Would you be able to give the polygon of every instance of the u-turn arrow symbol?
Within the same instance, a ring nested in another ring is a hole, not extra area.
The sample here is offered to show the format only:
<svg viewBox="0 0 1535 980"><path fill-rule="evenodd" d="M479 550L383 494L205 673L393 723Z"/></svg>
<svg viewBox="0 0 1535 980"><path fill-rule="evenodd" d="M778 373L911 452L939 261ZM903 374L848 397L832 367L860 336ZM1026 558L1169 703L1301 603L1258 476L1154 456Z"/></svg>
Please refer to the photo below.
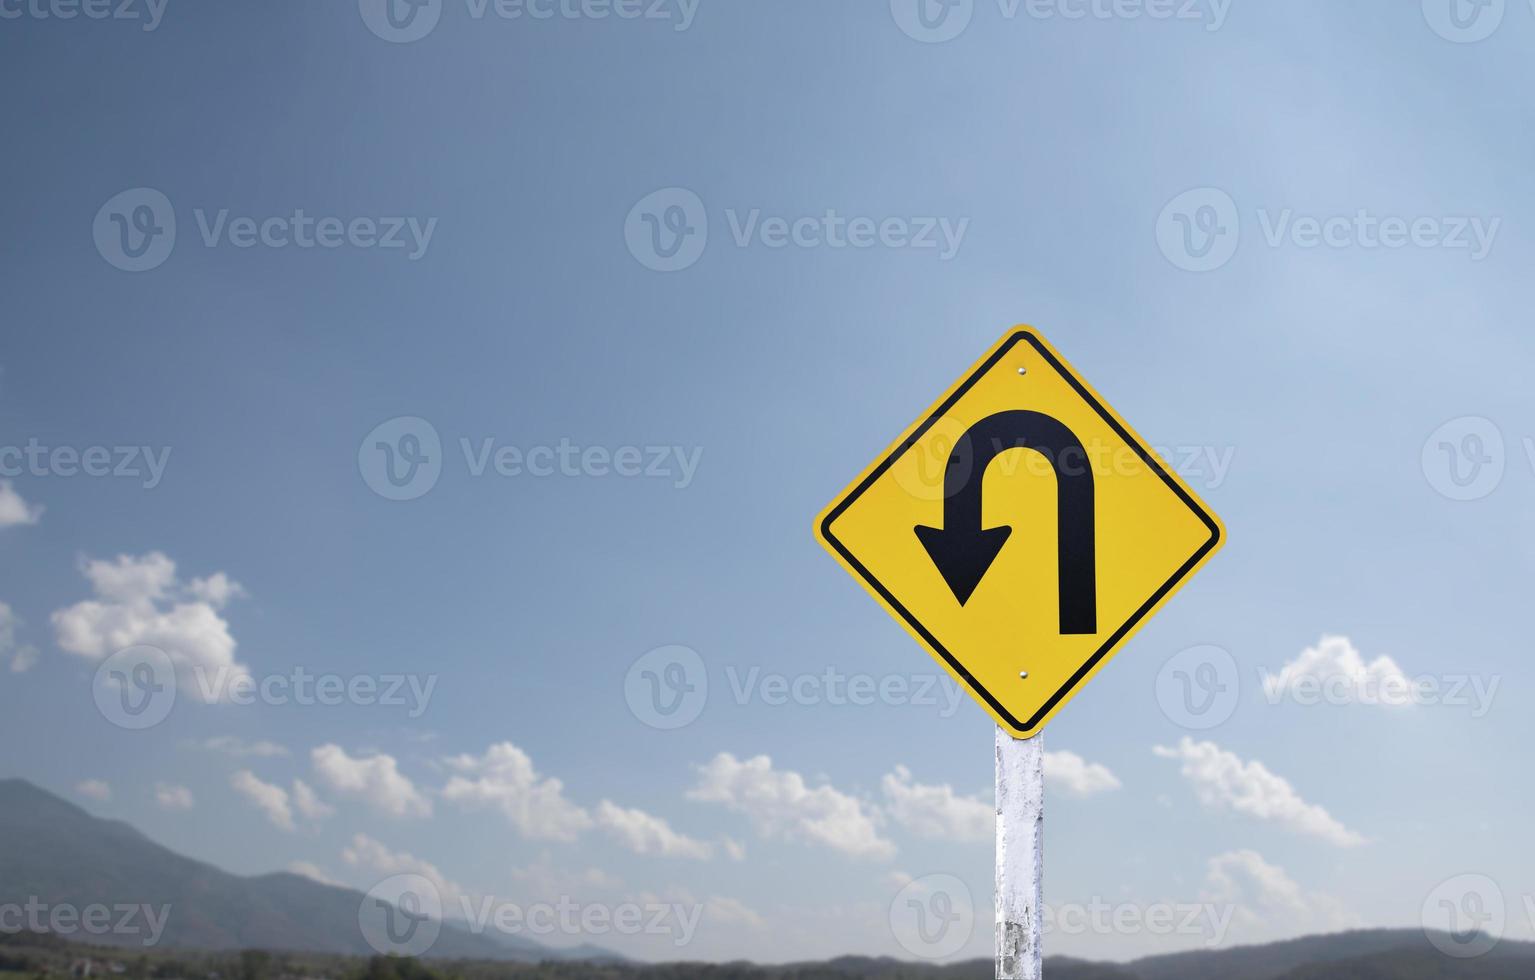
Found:
<svg viewBox="0 0 1535 980"><path fill-rule="evenodd" d="M914 531L961 606L967 603L1012 533L1012 526L982 527L982 500L984 476L992 461L1005 452L1020 447L1040 453L1052 465L1057 481L1059 631L1062 635L1097 633L1095 497L1094 478L1084 446L1060 420L1038 412L1019 410L994 414L973 425L956 444L947 463L944 482L944 527L915 526Z"/></svg>

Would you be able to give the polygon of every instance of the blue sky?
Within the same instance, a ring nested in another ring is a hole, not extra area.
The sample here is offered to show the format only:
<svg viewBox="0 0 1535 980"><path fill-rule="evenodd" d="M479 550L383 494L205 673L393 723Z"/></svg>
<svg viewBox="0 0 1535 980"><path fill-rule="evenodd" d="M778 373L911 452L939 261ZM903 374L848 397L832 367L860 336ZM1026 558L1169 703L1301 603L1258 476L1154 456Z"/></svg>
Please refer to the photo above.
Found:
<svg viewBox="0 0 1535 980"><path fill-rule="evenodd" d="M372 4L129 6L138 19L60 19L43 1L0 4L6 186L0 209L0 449L150 447L164 473L89 477L58 456L8 471L0 503L4 655L5 769L241 874L304 867L358 888L428 862L445 887L527 903L558 894L609 905L655 895L703 906L698 933L681 952L657 937L584 937L638 956L785 959L858 951L907 956L889 909L908 880L953 875L973 895L979 923L957 956L989 950L991 721L974 705L773 703L733 692L750 675L933 678L932 663L813 542L812 515L1009 325L1034 323L1150 442L1166 448L1230 530L1228 547L1049 728L1052 774L1046 899L1058 905L1204 903L1233 912L1228 942L1364 924L1415 927L1442 882L1489 875L1507 905L1509 935L1528 936L1535 865L1524 839L1530 687L1524 609L1532 545L1527 271L1533 261L1526 116L1535 5L1497 3L1461 30L1440 4L1192 3L1186 17L1128 16L1142 6L961 3L940 42L903 2L658 5L656 18L520 17L446 0L428 34L396 44ZM191 673L224 664L227 676L412 678L433 685L427 704L199 703ZM163 723L129 732L96 707L92 679L108 655L139 642L168 648L183 690ZM625 697L639 657L675 645L695 651L710 692L690 725L657 729ZM1228 652L1240 693L1222 724L1191 730L1156 695L1171 657L1207 645ZM412 500L380 496L376 428L387 442L434 431L441 474ZM1051 937L1049 951L1116 958L1200 944L1202 937L1118 930ZM1370 682L1400 675L1493 692L1489 703L1369 704ZM1347 694L1313 706L1264 692L1285 665ZM686 244L646 251L652 226ZM854 248L855 219L879 231Z"/></svg>

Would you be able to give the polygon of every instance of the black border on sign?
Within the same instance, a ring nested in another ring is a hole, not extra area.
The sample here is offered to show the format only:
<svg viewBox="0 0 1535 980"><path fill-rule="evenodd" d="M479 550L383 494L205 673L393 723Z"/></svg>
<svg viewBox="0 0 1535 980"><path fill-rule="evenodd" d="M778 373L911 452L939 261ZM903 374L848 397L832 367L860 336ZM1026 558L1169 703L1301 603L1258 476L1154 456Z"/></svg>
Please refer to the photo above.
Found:
<svg viewBox="0 0 1535 980"><path fill-rule="evenodd" d="M1033 733L1041 721L1109 654L1128 633L1220 543L1221 528L1203 506L1166 472L1159 460L1107 410L1063 364L1031 332L1019 330L1004 343L856 487L826 515L821 526L822 536L837 552L961 678L1016 731ZM832 524L905 453L1020 341L1026 341L1089 404L1209 529L1211 537L1112 635L1025 724L1016 720L937 639L832 533Z"/></svg>

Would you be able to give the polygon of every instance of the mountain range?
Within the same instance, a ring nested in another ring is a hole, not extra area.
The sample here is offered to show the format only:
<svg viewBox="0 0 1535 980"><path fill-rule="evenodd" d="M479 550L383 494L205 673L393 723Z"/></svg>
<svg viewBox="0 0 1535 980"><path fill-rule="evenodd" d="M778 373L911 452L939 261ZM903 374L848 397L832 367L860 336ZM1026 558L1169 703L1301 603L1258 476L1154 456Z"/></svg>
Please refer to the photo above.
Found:
<svg viewBox="0 0 1535 980"><path fill-rule="evenodd" d="M0 780L0 904L36 902L80 908L94 904L172 907L159 942L160 947L222 951L261 949L365 957L373 955L358 925L363 893L284 872L244 878L173 852L123 822L103 819L22 779ZM1154 956L1123 964L1100 964L1061 958L1047 959L1046 974L1051 980L1526 980L1535 977L1535 944L1502 941L1486 956L1463 960L1444 956L1422 930L1368 930L1309 937L1274 944ZM868 980L939 977L963 980L992 976L989 960L928 967L887 959L847 957L822 963L772 967L743 964L649 967L626 963L602 949L554 950L517 935L476 933L445 922L430 957L503 963L505 973L524 970L511 964L577 959L561 968L559 976L685 976L781 978L844 977ZM141 936L117 936L118 945L140 944ZM111 945L114 937L102 936L91 941Z"/></svg>
<svg viewBox="0 0 1535 980"><path fill-rule="evenodd" d="M49 906L130 905L170 906L160 945L211 950L258 948L353 955L372 955L358 924L362 893L286 872L245 878L163 848L126 823L99 818L23 779L0 780L0 903L25 903L32 898ZM431 951L437 957L532 961L572 956L519 936L476 933L445 924ZM586 947L574 956L611 957L604 950ZM140 936L115 936L117 944L140 944ZM104 934L93 941L111 946L114 936Z"/></svg>

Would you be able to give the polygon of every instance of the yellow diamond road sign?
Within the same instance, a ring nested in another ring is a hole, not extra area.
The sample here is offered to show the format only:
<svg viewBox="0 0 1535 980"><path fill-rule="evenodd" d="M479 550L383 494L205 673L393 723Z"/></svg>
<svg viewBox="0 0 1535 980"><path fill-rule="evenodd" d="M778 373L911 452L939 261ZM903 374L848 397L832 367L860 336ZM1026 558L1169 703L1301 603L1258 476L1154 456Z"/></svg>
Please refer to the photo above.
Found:
<svg viewBox="0 0 1535 980"><path fill-rule="evenodd" d="M1198 498L1036 332L1023 326L1008 334L865 470L817 520L817 535L850 572L1016 737L1032 737L1109 660L1125 640L1206 562L1224 541L1223 525Z"/></svg>

